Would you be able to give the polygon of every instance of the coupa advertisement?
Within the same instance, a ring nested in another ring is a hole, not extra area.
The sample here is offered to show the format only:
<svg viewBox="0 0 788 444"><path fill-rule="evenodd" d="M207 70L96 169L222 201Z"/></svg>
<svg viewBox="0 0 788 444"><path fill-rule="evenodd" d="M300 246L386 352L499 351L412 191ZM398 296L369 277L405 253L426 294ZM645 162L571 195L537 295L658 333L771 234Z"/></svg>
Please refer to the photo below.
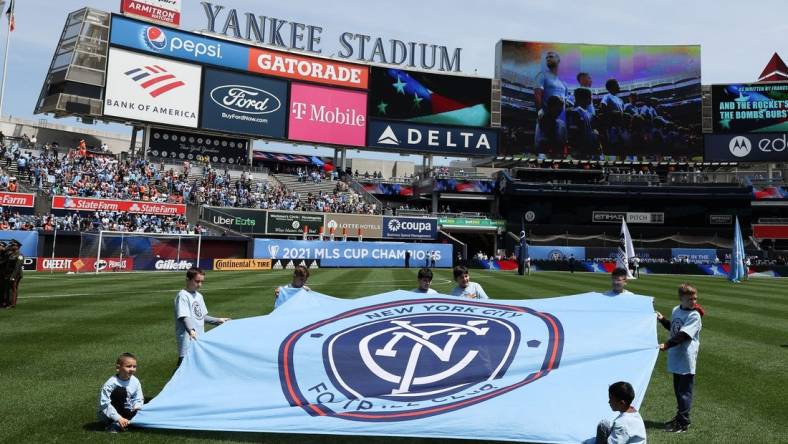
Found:
<svg viewBox="0 0 788 444"><path fill-rule="evenodd" d="M432 251L436 252L436 266L446 268L452 266L452 244L425 243L419 244L395 242L309 241L294 241L267 239L255 239L254 250L254 257L261 259L319 259L321 267L404 267L406 250L411 252L411 264L422 264Z"/></svg>
<svg viewBox="0 0 788 444"><path fill-rule="evenodd" d="M408 217L383 217L383 238L429 239L435 239L437 235L438 222L437 219Z"/></svg>

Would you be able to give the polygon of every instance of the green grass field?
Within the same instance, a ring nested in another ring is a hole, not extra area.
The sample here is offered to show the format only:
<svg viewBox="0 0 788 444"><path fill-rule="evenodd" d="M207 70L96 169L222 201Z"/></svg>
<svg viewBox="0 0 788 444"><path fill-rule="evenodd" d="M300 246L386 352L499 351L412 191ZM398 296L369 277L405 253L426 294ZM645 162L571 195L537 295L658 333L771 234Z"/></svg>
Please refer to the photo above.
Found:
<svg viewBox="0 0 788 444"><path fill-rule="evenodd" d="M0 443L44 442L121 442L162 443L176 442L353 443L435 443L443 440L264 434L138 430L114 436L104 432L95 423L96 396L101 385L114 371L114 359L120 352L131 351L139 356L138 374L148 398L155 396L169 379L176 359L172 307L173 295L183 286L183 272L98 275L27 274L22 280L18 308L0 311ZM735 286L720 278L688 276L646 276L629 284L630 291L656 297L655 308L667 314L677 304L676 289L679 283L689 281L699 288L699 300L707 310L702 331L692 428L687 434L672 435L661 432L661 424L673 416L675 406L670 375L666 372L664 353L659 358L641 412L646 422L651 443L693 442L736 443L788 442L788 279L754 279ZM290 271L264 272L209 272L202 291L212 314L240 318L269 313L273 306L272 288L289 281ZM608 289L609 277L601 274L537 273L526 279L504 272L472 271L472 279L480 282L491 297L503 299L541 298ZM341 297L356 297L415 287L415 270L326 269L314 271L308 284L315 290ZM447 293L453 286L449 270L439 270L432 287ZM659 335L663 340L667 333L660 326Z"/></svg>

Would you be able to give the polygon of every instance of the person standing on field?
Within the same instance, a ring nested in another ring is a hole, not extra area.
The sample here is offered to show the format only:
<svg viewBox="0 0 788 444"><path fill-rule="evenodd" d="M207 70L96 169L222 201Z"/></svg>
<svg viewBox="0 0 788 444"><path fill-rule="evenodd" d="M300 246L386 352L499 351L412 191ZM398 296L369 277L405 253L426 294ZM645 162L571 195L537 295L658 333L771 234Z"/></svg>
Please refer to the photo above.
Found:
<svg viewBox="0 0 788 444"><path fill-rule="evenodd" d="M220 325L230 320L230 318L220 318L209 316L202 294L198 291L203 284L205 277L204 270L193 266L187 271L185 288L179 291L174 300L175 323L176 337L179 355L176 368L180 366L187 352L190 341L196 340L205 333L204 324Z"/></svg>

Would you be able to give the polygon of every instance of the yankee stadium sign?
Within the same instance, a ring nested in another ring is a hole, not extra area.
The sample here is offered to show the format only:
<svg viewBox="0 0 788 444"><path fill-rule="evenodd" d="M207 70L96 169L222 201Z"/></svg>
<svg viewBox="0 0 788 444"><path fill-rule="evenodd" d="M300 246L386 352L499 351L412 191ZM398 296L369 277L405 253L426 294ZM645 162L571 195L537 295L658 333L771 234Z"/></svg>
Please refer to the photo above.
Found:
<svg viewBox="0 0 788 444"><path fill-rule="evenodd" d="M523 307L448 299L434 298L393 301L346 312L312 324L290 334L279 347L280 382L284 394L291 406L299 406L312 416L329 416L354 421L384 422L413 420L450 412L490 400L544 377L559 366L563 345L563 329L557 317ZM533 366L532 374L516 376L508 371L514 359L527 359ZM314 362L315 352L323 354L324 369L318 373L304 367L307 362Z"/></svg>
<svg viewBox="0 0 788 444"><path fill-rule="evenodd" d="M322 54L321 44L323 28L319 26L304 24L258 14L254 12L239 12L233 8L226 7L203 0L202 4L207 22L206 30L233 38L246 40L256 44L260 43L290 50L297 50L318 54ZM342 31L338 38L341 49L337 52L337 56L344 59L399 65L416 68L461 72L461 48L455 48L450 51L447 47L433 44L404 41Z"/></svg>

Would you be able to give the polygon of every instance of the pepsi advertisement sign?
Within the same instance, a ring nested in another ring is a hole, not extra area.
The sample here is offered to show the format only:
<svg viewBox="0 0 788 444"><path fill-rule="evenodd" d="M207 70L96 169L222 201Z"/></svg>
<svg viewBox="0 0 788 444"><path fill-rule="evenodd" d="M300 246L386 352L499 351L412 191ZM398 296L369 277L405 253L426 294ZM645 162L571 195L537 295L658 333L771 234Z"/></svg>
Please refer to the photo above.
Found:
<svg viewBox="0 0 788 444"><path fill-rule="evenodd" d="M704 144L705 148L704 161L761 162L782 162L788 160L788 133L750 133L748 134L708 134L704 136Z"/></svg>
<svg viewBox="0 0 788 444"><path fill-rule="evenodd" d="M367 124L367 146L372 147L394 149L401 151L430 152L446 155L478 156L483 157L496 155L498 146L498 131L494 129L429 125L370 119Z"/></svg>
<svg viewBox="0 0 788 444"><path fill-rule="evenodd" d="M118 15L112 15L110 44L187 61L238 69L246 72L248 63L249 49L245 46L214 38L210 38L165 27L129 19Z"/></svg>
<svg viewBox="0 0 788 444"><path fill-rule="evenodd" d="M297 241L270 239L254 239L254 259L289 260L303 260L316 259L320 261L320 267L404 267L406 250L411 252L411 264L423 264L433 250L436 254L436 266L447 268L452 266L452 255L453 249L452 244L424 243L384 242L326 241Z"/></svg>
<svg viewBox="0 0 788 444"><path fill-rule="evenodd" d="M425 239L435 239L437 235L438 220L429 218L401 217L383 217L383 238L390 238Z"/></svg>
<svg viewBox="0 0 788 444"><path fill-rule="evenodd" d="M287 116L288 87L286 81L258 76L254 76L211 69L206 69L202 97L202 115L201 128L276 138L285 138L285 127Z"/></svg>

